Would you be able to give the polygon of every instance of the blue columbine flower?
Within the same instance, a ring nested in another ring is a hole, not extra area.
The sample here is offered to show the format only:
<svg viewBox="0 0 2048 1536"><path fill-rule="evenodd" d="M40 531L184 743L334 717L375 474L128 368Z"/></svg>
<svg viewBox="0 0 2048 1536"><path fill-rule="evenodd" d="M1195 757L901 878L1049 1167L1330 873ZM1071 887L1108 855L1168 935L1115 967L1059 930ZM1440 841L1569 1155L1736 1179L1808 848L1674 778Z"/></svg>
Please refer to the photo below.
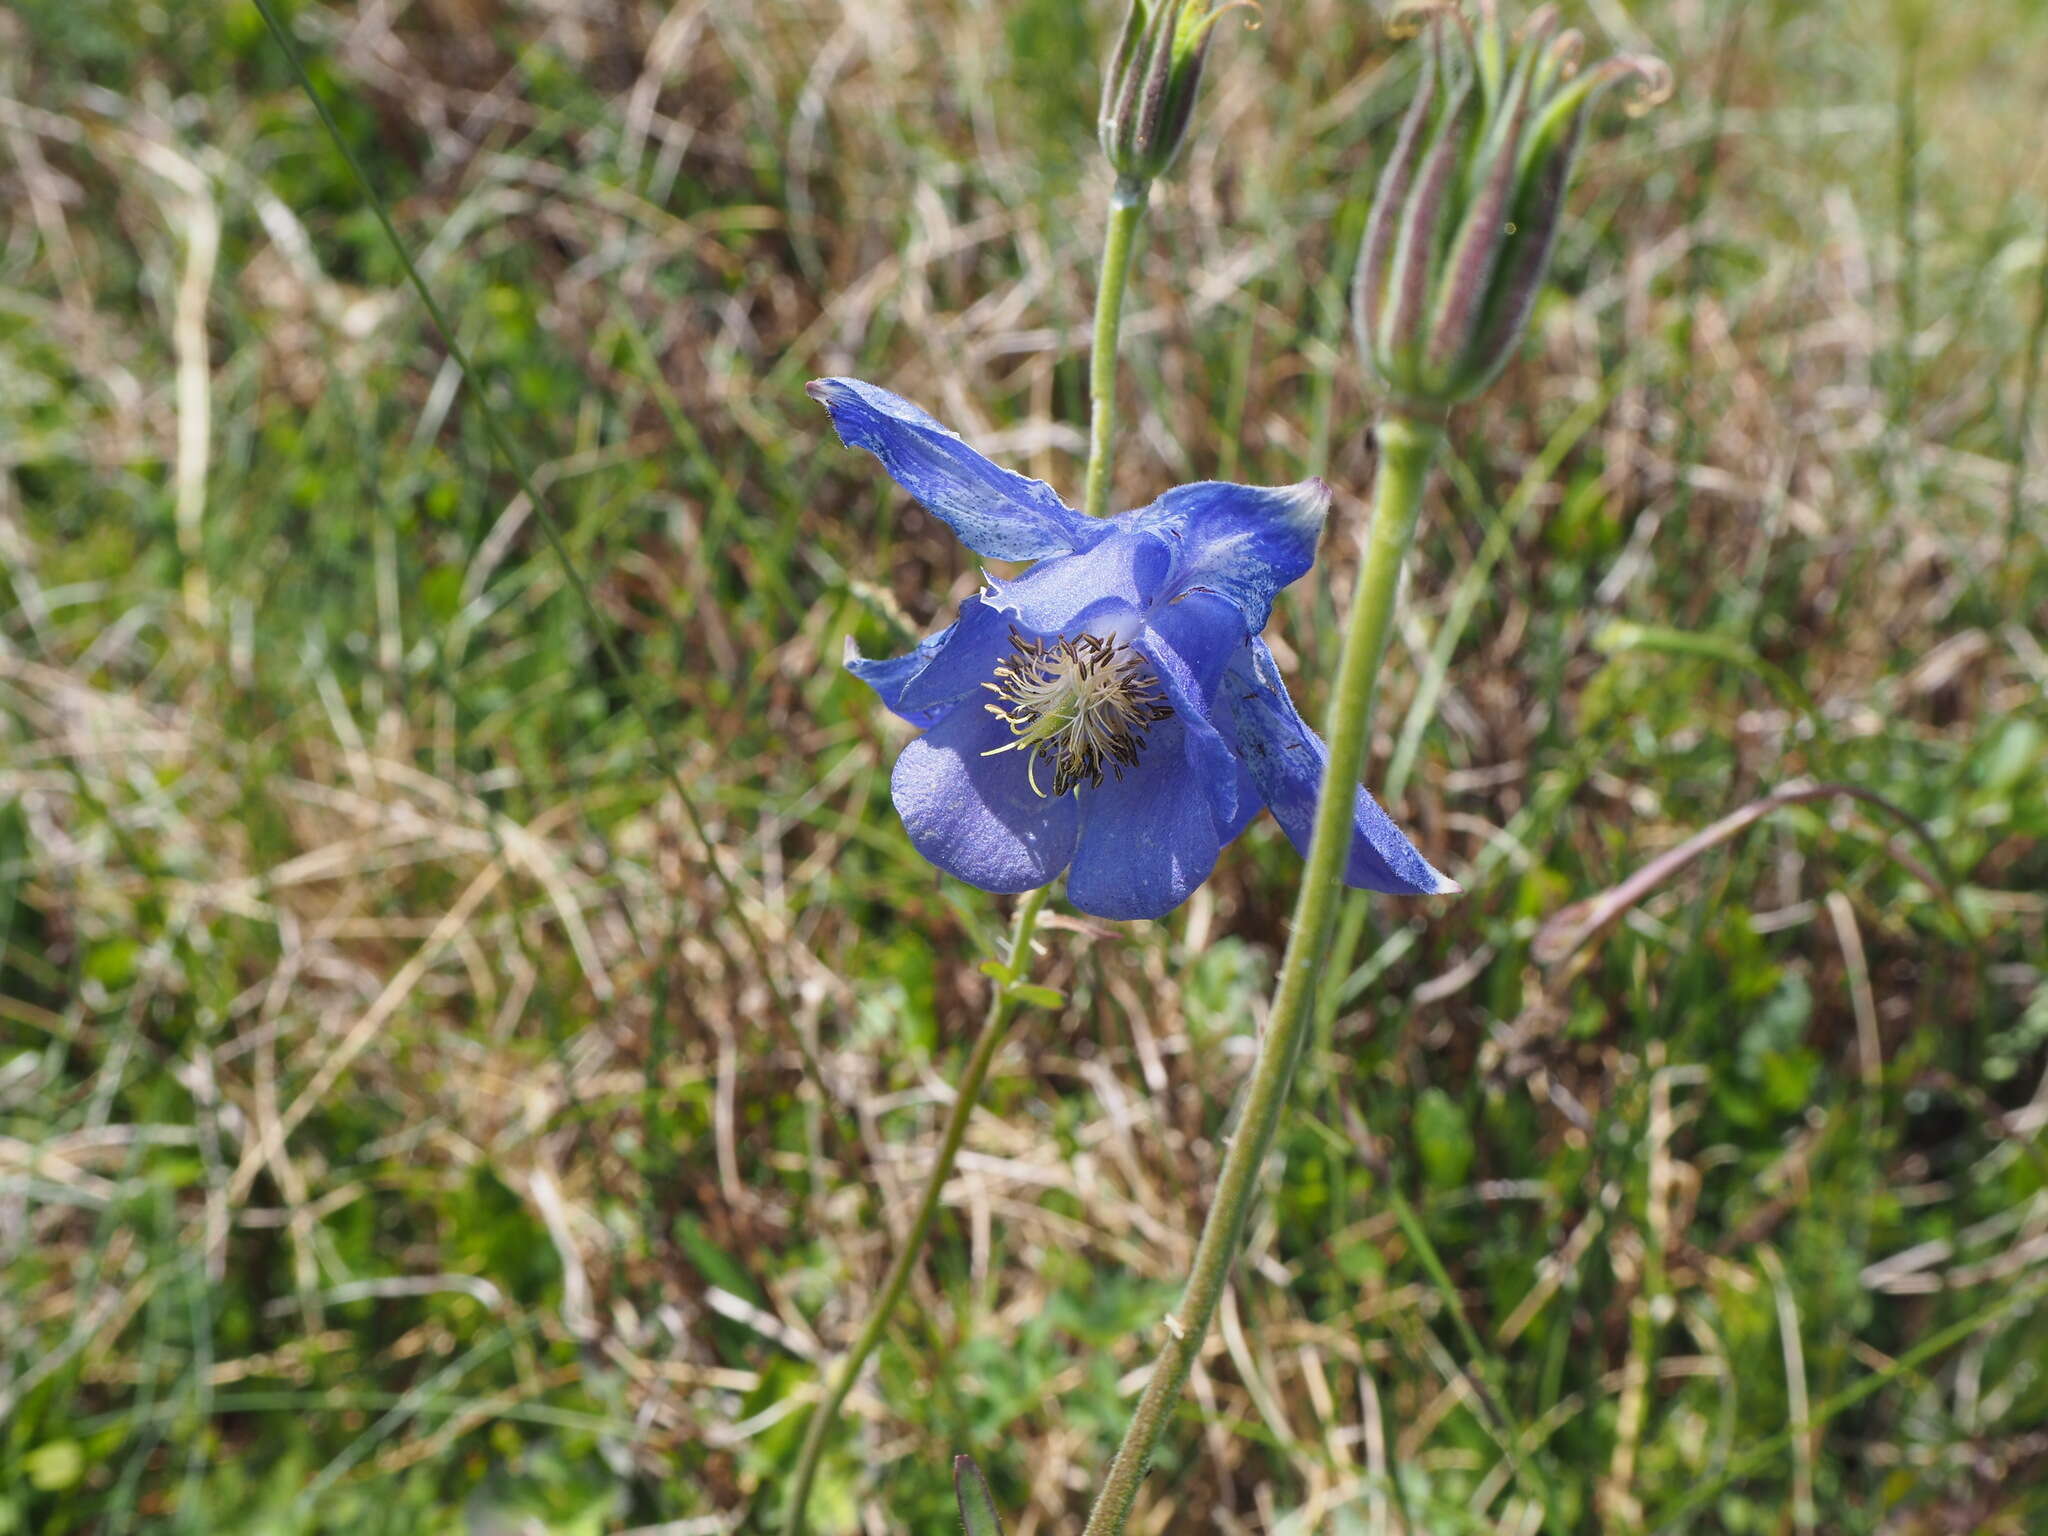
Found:
<svg viewBox="0 0 2048 1536"><path fill-rule="evenodd" d="M1070 510L1047 485L999 468L915 405L856 379L813 381L807 391L827 407L843 443L873 452L895 480L980 556L1038 563L1013 581L995 581L963 604L958 620L899 659L869 660L849 645L846 666L925 735L906 746L892 773L892 797L915 847L937 867L987 891L1025 892L1066 873L1068 899L1081 911L1116 920L1164 916L1208 877L1220 850L1268 805L1297 849L1307 848L1327 748L1299 717L1261 635L1277 592L1308 571L1330 496L1321 480L1272 489L1210 482L1175 487L1147 508L1100 520ZM1345 879L1352 887L1406 894L1455 892L1362 788Z"/></svg>

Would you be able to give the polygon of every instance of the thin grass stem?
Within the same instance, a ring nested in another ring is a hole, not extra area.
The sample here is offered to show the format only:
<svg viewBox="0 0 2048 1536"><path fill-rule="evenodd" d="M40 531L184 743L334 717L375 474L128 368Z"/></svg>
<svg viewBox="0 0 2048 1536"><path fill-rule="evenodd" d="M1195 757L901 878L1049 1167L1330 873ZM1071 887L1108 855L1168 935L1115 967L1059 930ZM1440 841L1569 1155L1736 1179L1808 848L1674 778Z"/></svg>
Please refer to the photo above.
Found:
<svg viewBox="0 0 2048 1536"><path fill-rule="evenodd" d="M1651 1536L1672 1536L1694 1528L1690 1519L1733 1484L1758 1473L1787 1451L1797 1434L1814 1432L1845 1411L2006 1316L2048 1300L2048 1285L2014 1288L1978 1310L1914 1344L1881 1369L1872 1372L1812 1406L1804 1424L1788 1425L1729 1462L1717 1475L1699 1482L1679 1500L1655 1529Z"/></svg>
<svg viewBox="0 0 2048 1536"><path fill-rule="evenodd" d="M933 1166L925 1181L916 1212L855 1341L838 1362L820 1405L812 1412L786 1497L782 1529L786 1536L804 1536L810 1494L824 1447L850 1390L882 1336L916 1266L988 1072L1021 1000L1018 987L1029 974L1032 938L1050 886L1026 893L1017 906L1007 958L997 978L985 1018L956 1088Z"/></svg>
<svg viewBox="0 0 2048 1536"><path fill-rule="evenodd" d="M1400 1190L1389 1179L1386 1192L1400 1229L1428 1276L1451 1319L1482 1384L1481 1400L1502 1428L1502 1448L1513 1472L1543 1508L1550 1528L1560 1532L1568 1530L1554 1489L1541 1468L1526 1428L1515 1414L1496 1356L1486 1348L1466 1313L1457 1289L1421 1218Z"/></svg>

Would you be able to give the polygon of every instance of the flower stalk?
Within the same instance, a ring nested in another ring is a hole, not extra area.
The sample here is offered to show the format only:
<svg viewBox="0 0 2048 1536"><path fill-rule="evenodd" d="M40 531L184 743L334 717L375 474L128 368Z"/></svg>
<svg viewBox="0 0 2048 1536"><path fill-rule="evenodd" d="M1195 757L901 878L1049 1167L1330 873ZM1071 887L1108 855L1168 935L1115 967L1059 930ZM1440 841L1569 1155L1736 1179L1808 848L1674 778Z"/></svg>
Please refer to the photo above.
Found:
<svg viewBox="0 0 2048 1536"><path fill-rule="evenodd" d="M1098 285L1090 365L1090 448L1083 510L1091 517L1107 514L1115 422L1116 344L1137 233L1153 182L1167 171L1185 141L1214 28L1221 16L1246 0L1131 0L1121 32L1104 72L1098 117L1098 139L1116 178Z"/></svg>
<svg viewBox="0 0 2048 1536"><path fill-rule="evenodd" d="M1581 74L1579 34L1559 31L1555 6L1540 6L1513 41L1502 26L1497 0L1479 0L1476 25L1452 3L1424 4L1425 58L1414 99L1378 183L1353 286L1353 319L1362 363L1385 399L1372 518L1342 650L1328 730L1329 750L1292 926L1268 1021L1181 1302L1165 1322L1168 1336L1089 1518L1083 1536L1116 1536L1123 1531L1156 1445L1207 1333L1244 1233L1256 1185L1305 1045L1335 922L1357 786L1366 755L1378 675L1425 482L1450 406L1476 396L1497 376L1518 345L1549 264L1577 149L1593 102L1609 84L1633 77L1647 106L1669 92L1669 71L1656 59L1617 57Z"/></svg>
<svg viewBox="0 0 2048 1536"><path fill-rule="evenodd" d="M1182 1298L1165 1323L1167 1337L1083 1532L1085 1536L1117 1536L1125 1526L1160 1434L1171 1415L1210 1326L1243 1236L1260 1171L1270 1148L1308 1035L1321 973L1340 902L1343 869L1352 834L1352 792L1364 765L1378 674L1386 648L1402 566L1412 538L1427 473L1442 435L1441 423L1426 416L1392 414L1378 428L1381 453L1365 555L1348 622L1327 732L1330 753L1292 926L1267 1024Z"/></svg>
<svg viewBox="0 0 2048 1536"><path fill-rule="evenodd" d="M1137 232L1148 201L1150 181L1120 175L1114 190L1106 234L1096 304L1090 361L1090 442L1083 509L1092 518L1107 514L1114 446L1117 349L1124 298L1134 258Z"/></svg>
<svg viewBox="0 0 2048 1536"><path fill-rule="evenodd" d="M1088 516L1100 519L1107 511L1114 446L1116 364L1124 297L1151 182L1168 167L1185 133L1215 15L1203 0L1134 0L1105 78L1100 127L1103 148L1117 174L1099 279L1090 357L1090 444L1083 505ZM1007 960L993 973L995 992L957 1087L936 1158L909 1230L895 1255L876 1303L810 1419L784 1504L784 1536L804 1536L809 1496L826 1441L847 1396L880 1339L917 1262L986 1076L1019 1003L1042 991L1028 986L1032 937L1051 888L1047 883L1025 892L1016 910Z"/></svg>
<svg viewBox="0 0 2048 1536"><path fill-rule="evenodd" d="M984 1021L955 1090L933 1167L925 1182L915 1214L884 1279L880 1293L854 1343L838 1363L823 1398L811 1415L786 1497L782 1530L789 1536L804 1536L809 1497L824 1447L848 1394L878 1343L916 1265L989 1069L1021 1002L1032 999L1028 983L1032 940L1050 888L1040 888L1021 897L1014 917L1008 956L993 974L994 988Z"/></svg>

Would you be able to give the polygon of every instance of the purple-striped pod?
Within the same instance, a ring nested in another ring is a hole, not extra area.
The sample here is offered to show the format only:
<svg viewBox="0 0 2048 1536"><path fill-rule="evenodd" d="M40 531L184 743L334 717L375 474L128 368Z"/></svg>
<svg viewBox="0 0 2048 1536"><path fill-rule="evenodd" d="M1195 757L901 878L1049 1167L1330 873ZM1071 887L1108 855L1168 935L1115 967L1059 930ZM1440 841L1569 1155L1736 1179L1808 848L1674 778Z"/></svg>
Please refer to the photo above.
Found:
<svg viewBox="0 0 2048 1536"><path fill-rule="evenodd" d="M1104 76L1098 123L1100 144L1120 181L1147 185L1167 170L1185 138L1215 21L1247 0L1215 5L1209 0L1133 0Z"/></svg>
<svg viewBox="0 0 2048 1536"><path fill-rule="evenodd" d="M1395 406L1437 412L1477 394L1497 376L1516 348L1549 265L1577 151L1592 104L1607 86L1631 78L1641 88L1631 110L1642 111L1670 94L1670 70L1658 59L1620 55L1584 71L1578 66L1584 42L1578 31L1559 31L1556 7L1541 5L1513 40L1505 35L1494 0L1481 0L1476 24L1454 5L1438 4L1421 11L1424 57L1416 90L1376 189L1353 283L1353 322L1360 354Z"/></svg>

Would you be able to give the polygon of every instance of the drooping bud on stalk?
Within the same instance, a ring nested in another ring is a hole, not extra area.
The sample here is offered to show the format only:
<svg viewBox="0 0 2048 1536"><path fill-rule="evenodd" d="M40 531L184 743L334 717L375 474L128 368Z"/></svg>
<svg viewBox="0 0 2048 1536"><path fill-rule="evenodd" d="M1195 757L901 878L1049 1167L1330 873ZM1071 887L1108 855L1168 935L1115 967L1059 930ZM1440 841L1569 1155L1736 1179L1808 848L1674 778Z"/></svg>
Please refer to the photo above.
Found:
<svg viewBox="0 0 2048 1536"><path fill-rule="evenodd" d="M1493 0L1482 0L1476 25L1451 4L1429 5L1421 17L1426 51L1416 91L1376 190L1353 286L1353 318L1362 357L1398 406L1434 413L1475 395L1496 377L1516 347L1548 267L1577 149L1591 105L1607 86L1632 76L1641 88L1632 110L1645 110L1670 94L1670 72L1659 59L1620 55L1581 73L1582 37L1575 31L1558 32L1556 7L1542 5L1510 44Z"/></svg>
<svg viewBox="0 0 2048 1536"><path fill-rule="evenodd" d="M1213 7L1210 0L1132 0L1121 34L1104 77L1098 125L1101 146L1121 181L1146 184L1163 174L1181 147L1192 112L1213 26L1224 12L1252 2L1241 0Z"/></svg>

